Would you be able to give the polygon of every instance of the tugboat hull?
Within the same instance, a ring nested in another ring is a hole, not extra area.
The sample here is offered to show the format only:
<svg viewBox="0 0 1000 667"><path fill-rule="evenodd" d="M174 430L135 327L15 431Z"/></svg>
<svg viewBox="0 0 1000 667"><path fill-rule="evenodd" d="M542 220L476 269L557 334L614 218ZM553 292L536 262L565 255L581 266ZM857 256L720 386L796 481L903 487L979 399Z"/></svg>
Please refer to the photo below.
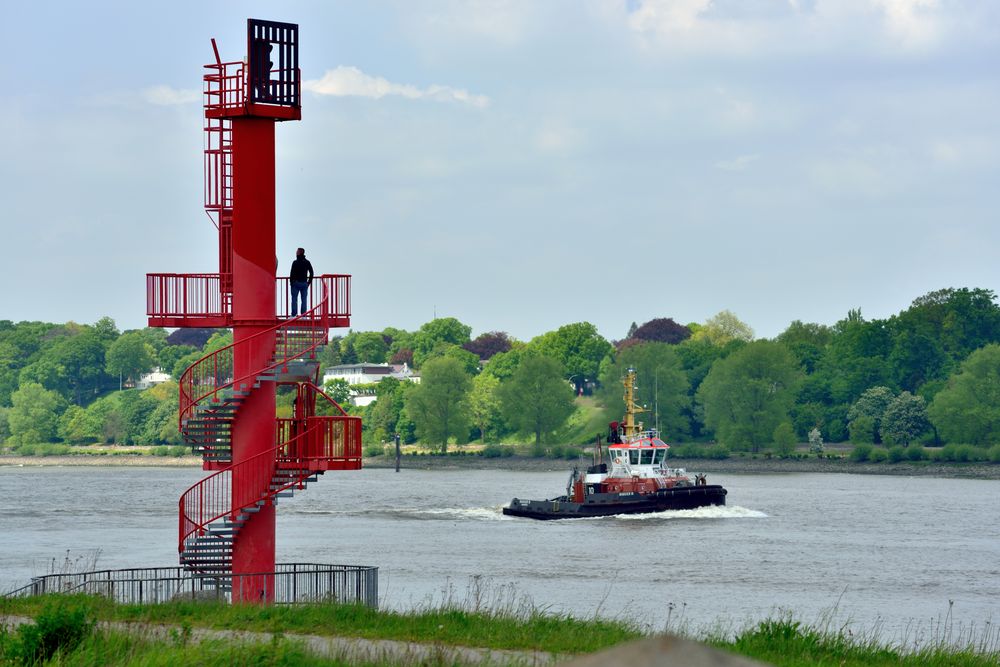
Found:
<svg viewBox="0 0 1000 667"><path fill-rule="evenodd" d="M648 494L596 493L588 496L583 503L573 502L565 496L548 500L525 500L513 499L510 505L502 509L504 515L543 520L548 520L662 512L669 510L692 509L700 507L726 504L727 490L719 485L705 485L664 489Z"/></svg>

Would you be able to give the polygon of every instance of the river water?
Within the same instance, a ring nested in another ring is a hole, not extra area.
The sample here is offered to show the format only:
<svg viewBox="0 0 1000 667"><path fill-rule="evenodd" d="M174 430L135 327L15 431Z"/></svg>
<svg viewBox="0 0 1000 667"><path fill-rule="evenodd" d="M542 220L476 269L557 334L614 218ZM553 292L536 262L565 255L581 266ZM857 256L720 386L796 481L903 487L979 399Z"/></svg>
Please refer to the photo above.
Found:
<svg viewBox="0 0 1000 667"><path fill-rule="evenodd" d="M640 622L655 630L682 625L696 631L714 627L731 629L787 611L809 624L827 619L901 642L940 635L946 621L956 630L975 630L1000 620L1000 481L823 474L711 475L709 481L729 488L728 506L641 516L542 522L504 517L500 508L513 497L546 498L562 493L567 473L482 470L370 470L329 473L294 499L283 499L278 506L278 561L376 565L380 568L380 596L383 607L406 609L450 601L477 600L506 607L533 607L585 617L596 615ZM195 468L0 467L0 591L12 589L66 560L87 566L99 549L97 569L176 565L177 497L204 474Z"/></svg>

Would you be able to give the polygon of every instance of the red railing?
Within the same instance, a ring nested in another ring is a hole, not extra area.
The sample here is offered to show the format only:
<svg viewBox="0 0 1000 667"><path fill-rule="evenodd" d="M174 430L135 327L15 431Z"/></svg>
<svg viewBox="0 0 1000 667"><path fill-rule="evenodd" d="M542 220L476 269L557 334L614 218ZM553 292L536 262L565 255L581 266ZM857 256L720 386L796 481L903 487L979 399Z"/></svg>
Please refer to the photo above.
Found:
<svg viewBox="0 0 1000 667"><path fill-rule="evenodd" d="M309 417L306 428L293 438L283 441L277 446L215 473L191 486L181 497L179 503L179 551L183 551L185 539L196 533L202 534L210 523L228 516L233 520L241 510L256 506L259 501L269 502L279 492L300 484L318 468L305 462L322 460L360 463L361 457L360 418L347 416ZM277 469L300 465L302 473L276 488L271 488ZM329 465L319 465L318 469L327 469ZM281 425L277 437L281 438Z"/></svg>
<svg viewBox="0 0 1000 667"><path fill-rule="evenodd" d="M290 419L277 419L277 438L282 444L279 450L279 464L305 462L312 464L304 467L326 470L335 465L359 460L361 453L361 418L356 416L310 416L302 420Z"/></svg>
<svg viewBox="0 0 1000 667"><path fill-rule="evenodd" d="M185 274L166 273L162 274L147 274L147 314L150 318L163 319L216 318L224 319L231 325L232 312L230 295L223 293L228 276L220 274ZM350 294L352 276L344 274L325 274L315 277L308 294L307 310L312 310L322 304L326 308L319 313L330 327L350 326L351 307ZM291 305L289 281L288 277L275 277L276 319L291 319Z"/></svg>
<svg viewBox="0 0 1000 667"><path fill-rule="evenodd" d="M249 387L255 383L257 376L286 364L290 361L308 354L327 342L329 329L323 314L326 306L325 300L305 314L281 323L208 354L190 366L179 379L179 417L182 429L185 421L193 415L194 408L207 398L217 402L221 391L244 384ZM258 352L255 344L260 337L276 335L281 330L295 331L295 335L287 334L275 341L272 362L238 378L233 378L237 360L243 362L241 367L248 367L258 362L255 356Z"/></svg>
<svg viewBox="0 0 1000 667"><path fill-rule="evenodd" d="M277 442L291 443L283 454L293 460L309 459L311 463L318 464L325 469L330 468L330 462L341 463L355 459L361 453L361 417L349 416L344 409L312 382L295 382L297 395L294 403L299 406L292 418L277 419ZM315 416L316 400L319 396L323 399L339 414ZM302 430L308 431L308 443L298 443L296 440Z"/></svg>
<svg viewBox="0 0 1000 667"><path fill-rule="evenodd" d="M208 72L203 76L204 86L204 106L206 110L238 110L244 107L246 96L245 64L237 61L224 63L218 62L204 66Z"/></svg>
<svg viewBox="0 0 1000 667"><path fill-rule="evenodd" d="M311 287L308 292L307 309L311 309L326 299L326 306L325 317L330 327L341 327L350 325L351 306L350 301L350 286L351 276L344 274L323 274L314 278ZM289 279L285 277L277 277L276 282L276 312L278 318L291 318L291 301Z"/></svg>
<svg viewBox="0 0 1000 667"><path fill-rule="evenodd" d="M151 317L170 318L197 317L221 317L230 315L228 304L222 299L220 274L147 274L147 315Z"/></svg>
<svg viewBox="0 0 1000 667"><path fill-rule="evenodd" d="M203 98L206 117L218 117L240 115L257 115L287 120L301 118L301 112L297 105L290 106L282 106L284 97L268 102L258 98L257 102L251 102L248 93L248 82L246 74L246 64L240 61L223 63L218 61L204 66L207 71L203 77ZM287 98L297 100L301 99L301 74L298 68L273 69L265 79L267 87L289 85L287 82L294 81L295 94Z"/></svg>
<svg viewBox="0 0 1000 667"><path fill-rule="evenodd" d="M206 118L204 129L205 140L204 157L204 208L210 211L233 209L233 152L231 118Z"/></svg>

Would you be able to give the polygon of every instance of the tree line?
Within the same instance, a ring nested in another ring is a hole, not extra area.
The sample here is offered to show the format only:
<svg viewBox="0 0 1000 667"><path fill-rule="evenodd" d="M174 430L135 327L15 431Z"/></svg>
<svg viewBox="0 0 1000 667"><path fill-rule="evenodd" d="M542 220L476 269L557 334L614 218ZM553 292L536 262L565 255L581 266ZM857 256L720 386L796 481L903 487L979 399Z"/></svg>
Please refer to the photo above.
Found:
<svg viewBox="0 0 1000 667"><path fill-rule="evenodd" d="M406 363L419 372L419 384L388 378L369 388L377 399L368 406L349 410L364 417L364 441L379 444L399 433L402 439L446 449L449 443L528 441L536 447L561 438L594 438L566 425L585 408L605 420L618 419L623 411L621 381L627 367L636 369L641 419L673 442L716 442L734 450L757 451L813 438L860 443L991 444L1000 441L1000 311L993 291L952 287L920 296L906 309L886 319L866 319L855 309L832 326L794 321L774 339L755 339L752 329L727 310L702 323L679 324L667 316L629 327L621 340L605 340L590 322L571 323L522 342L499 330L471 337L472 329L455 318L436 318L412 332L390 327L380 331L355 331L333 338L320 357L324 367L347 363ZM177 385L171 381L146 390L130 389L143 374L158 366L177 378L195 359L232 342L228 331L142 329L120 332L109 317L90 325L0 321L0 437L13 447L43 442L177 444ZM328 387L335 399L346 404L351 390L341 380ZM279 391L279 414L290 412L291 395ZM585 393L591 400L573 401Z"/></svg>

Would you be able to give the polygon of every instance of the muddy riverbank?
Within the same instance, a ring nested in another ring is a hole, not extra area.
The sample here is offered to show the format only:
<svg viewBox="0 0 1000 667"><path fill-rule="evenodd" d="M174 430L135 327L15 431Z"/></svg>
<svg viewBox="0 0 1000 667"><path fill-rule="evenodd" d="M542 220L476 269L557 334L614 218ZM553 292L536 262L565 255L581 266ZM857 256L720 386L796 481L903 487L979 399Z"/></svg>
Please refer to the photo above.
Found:
<svg viewBox="0 0 1000 667"><path fill-rule="evenodd" d="M920 477L987 479L1000 479L1000 465L979 463L935 463L931 462L869 463L856 463L846 459L775 459L743 457L721 460L674 460L671 464L693 471L713 473L779 474L784 473L833 473L889 475ZM474 455L460 456L423 456L404 456L401 463L403 468L416 469L442 469L537 471L558 471L571 469L573 465L585 466L588 460L569 460L512 456L500 458L486 458ZM130 455L96 456L76 455L42 457L0 456L0 466L91 466L158 467L200 467L201 459L193 456L173 457ZM364 458L364 467L381 469L394 467L394 460L386 457Z"/></svg>

